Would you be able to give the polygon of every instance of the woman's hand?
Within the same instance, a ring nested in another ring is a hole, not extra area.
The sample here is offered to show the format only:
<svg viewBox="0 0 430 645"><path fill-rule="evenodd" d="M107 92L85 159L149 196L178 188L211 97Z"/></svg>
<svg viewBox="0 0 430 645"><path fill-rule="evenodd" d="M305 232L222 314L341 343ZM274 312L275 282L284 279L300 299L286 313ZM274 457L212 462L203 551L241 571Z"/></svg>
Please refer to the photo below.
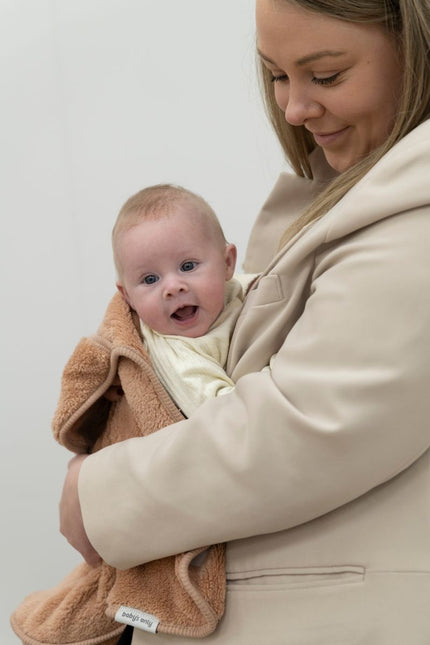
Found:
<svg viewBox="0 0 430 645"><path fill-rule="evenodd" d="M87 563L92 566L100 564L101 558L91 544L88 538L84 527L78 493L78 479L81 466L87 455L77 455L68 463L68 471L65 480L59 507L60 521L60 532L77 551L79 551Z"/></svg>

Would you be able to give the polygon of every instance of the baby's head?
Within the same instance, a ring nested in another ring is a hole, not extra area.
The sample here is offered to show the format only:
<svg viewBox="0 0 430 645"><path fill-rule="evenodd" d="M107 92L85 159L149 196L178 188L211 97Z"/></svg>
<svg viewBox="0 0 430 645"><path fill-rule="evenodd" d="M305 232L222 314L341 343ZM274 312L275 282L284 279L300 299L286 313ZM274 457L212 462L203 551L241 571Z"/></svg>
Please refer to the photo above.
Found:
<svg viewBox="0 0 430 645"><path fill-rule="evenodd" d="M215 321L223 309L225 300L225 283L233 276L236 260L236 246L227 243L217 217L209 205L199 196L181 187L172 185L157 185L141 190L124 204L117 218L112 235L114 258L118 278L117 287L129 305L150 328L162 334L195 337L204 335Z"/></svg>

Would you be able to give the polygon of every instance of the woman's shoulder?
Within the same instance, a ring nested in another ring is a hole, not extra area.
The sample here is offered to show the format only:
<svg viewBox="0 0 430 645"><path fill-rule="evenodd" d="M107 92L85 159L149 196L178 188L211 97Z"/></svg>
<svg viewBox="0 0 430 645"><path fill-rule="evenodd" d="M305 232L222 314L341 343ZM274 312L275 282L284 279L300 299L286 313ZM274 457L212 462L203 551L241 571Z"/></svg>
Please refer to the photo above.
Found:
<svg viewBox="0 0 430 645"><path fill-rule="evenodd" d="M249 240L243 268L246 273L258 273L265 269L277 251L280 238L284 232L310 204L316 196L333 176L333 172L328 165L320 149L315 149L311 154L311 164L314 180L298 176L288 169L280 173L272 189L262 207L253 226Z"/></svg>
<svg viewBox="0 0 430 645"><path fill-rule="evenodd" d="M326 241L331 241L378 222L386 218L419 209L430 208L430 121L426 121L409 133L384 155L375 165L326 215L321 223L326 227Z"/></svg>
<svg viewBox="0 0 430 645"><path fill-rule="evenodd" d="M430 122L428 119L410 132L386 153L375 165L321 220L310 227L321 241L330 242L350 234L393 215L419 208L430 207ZM320 150L316 150L312 155L315 178L313 181L285 172L281 173L272 191L263 206L253 228L250 239L244 264L244 269L249 272L260 272L270 265L277 251L280 237L285 230L308 205L330 176Z"/></svg>

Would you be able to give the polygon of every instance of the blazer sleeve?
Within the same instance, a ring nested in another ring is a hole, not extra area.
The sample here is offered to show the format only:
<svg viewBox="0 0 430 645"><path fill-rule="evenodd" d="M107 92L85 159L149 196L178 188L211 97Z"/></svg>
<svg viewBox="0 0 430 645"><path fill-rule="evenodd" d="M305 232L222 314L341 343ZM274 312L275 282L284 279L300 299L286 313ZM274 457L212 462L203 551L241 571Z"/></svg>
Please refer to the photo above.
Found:
<svg viewBox="0 0 430 645"><path fill-rule="evenodd" d="M91 542L106 561L120 569L203 545L287 529L315 518L349 502L400 473L422 455L430 445L428 384L430 380L428 349L430 330L430 303L429 294L430 256L427 249L430 230L428 212L418 210L386 219L322 250L316 260L305 308L271 362L271 369L245 375L239 379L233 392L202 405L192 417L142 439L133 439L100 451L83 462L79 485L84 522Z"/></svg>

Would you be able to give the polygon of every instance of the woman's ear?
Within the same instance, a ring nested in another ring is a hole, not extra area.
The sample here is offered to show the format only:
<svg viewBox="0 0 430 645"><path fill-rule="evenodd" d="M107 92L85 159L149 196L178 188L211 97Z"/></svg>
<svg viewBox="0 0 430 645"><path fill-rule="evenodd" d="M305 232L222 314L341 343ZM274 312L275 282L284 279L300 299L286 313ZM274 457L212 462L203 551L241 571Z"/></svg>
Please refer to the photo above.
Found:
<svg viewBox="0 0 430 645"><path fill-rule="evenodd" d="M233 244L227 244L224 250L224 254L226 273L225 277L226 281L230 280L233 276L236 264L237 256L237 247Z"/></svg>

